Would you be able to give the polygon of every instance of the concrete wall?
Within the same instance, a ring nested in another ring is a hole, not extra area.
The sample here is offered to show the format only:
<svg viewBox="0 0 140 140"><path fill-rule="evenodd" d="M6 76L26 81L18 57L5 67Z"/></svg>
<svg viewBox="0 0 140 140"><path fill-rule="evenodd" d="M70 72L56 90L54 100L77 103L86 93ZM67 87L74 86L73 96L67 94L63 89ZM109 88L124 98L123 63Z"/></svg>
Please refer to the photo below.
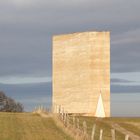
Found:
<svg viewBox="0 0 140 140"><path fill-rule="evenodd" d="M61 105L67 112L72 113L80 113L95 116L100 93L102 98L105 115L106 117L110 116L110 32L84 32L82 33L75 33L71 34L54 36L53 39L53 105ZM56 112L56 109L53 110Z"/></svg>

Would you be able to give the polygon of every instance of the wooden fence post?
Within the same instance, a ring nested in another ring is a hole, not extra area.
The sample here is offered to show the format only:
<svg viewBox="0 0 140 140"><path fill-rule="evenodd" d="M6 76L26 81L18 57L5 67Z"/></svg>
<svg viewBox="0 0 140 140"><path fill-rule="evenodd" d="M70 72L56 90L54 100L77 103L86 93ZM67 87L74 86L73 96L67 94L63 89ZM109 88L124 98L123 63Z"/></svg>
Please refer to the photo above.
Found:
<svg viewBox="0 0 140 140"><path fill-rule="evenodd" d="M79 119L77 117L77 128L79 129L80 128L79 123Z"/></svg>
<svg viewBox="0 0 140 140"><path fill-rule="evenodd" d="M62 120L64 124L65 118L65 112L63 107L63 111L62 115L63 113L62 117L63 115Z"/></svg>
<svg viewBox="0 0 140 140"><path fill-rule="evenodd" d="M65 111L64 116L64 123L66 127L67 125L67 113Z"/></svg>
<svg viewBox="0 0 140 140"><path fill-rule="evenodd" d="M86 121L84 121L83 124L83 134L84 140L88 140L87 127Z"/></svg>
<svg viewBox="0 0 140 140"><path fill-rule="evenodd" d="M115 140L115 130L113 129L111 129L111 132L112 140Z"/></svg>
<svg viewBox="0 0 140 140"><path fill-rule="evenodd" d="M99 140L103 140L103 129L100 129L100 135Z"/></svg>
<svg viewBox="0 0 140 140"><path fill-rule="evenodd" d="M69 119L69 115L67 114L66 124L68 128L70 124Z"/></svg>
<svg viewBox="0 0 140 140"><path fill-rule="evenodd" d="M61 106L61 119L63 122L63 108Z"/></svg>
<svg viewBox="0 0 140 140"><path fill-rule="evenodd" d="M73 128L75 128L75 116L73 116Z"/></svg>
<svg viewBox="0 0 140 140"><path fill-rule="evenodd" d="M96 124L94 124L92 129L91 140L94 140L95 131L96 127Z"/></svg>
<svg viewBox="0 0 140 140"><path fill-rule="evenodd" d="M61 111L61 105L59 105L59 110L58 112L60 115Z"/></svg>
<svg viewBox="0 0 140 140"><path fill-rule="evenodd" d="M125 135L125 140L129 140L129 135Z"/></svg>
<svg viewBox="0 0 140 140"><path fill-rule="evenodd" d="M63 122L65 125L65 111L63 111Z"/></svg>
<svg viewBox="0 0 140 140"><path fill-rule="evenodd" d="M59 112L58 116L61 121L61 105L59 105Z"/></svg>
<svg viewBox="0 0 140 140"><path fill-rule="evenodd" d="M83 123L83 131L86 132L87 132L87 125L85 120Z"/></svg>
<svg viewBox="0 0 140 140"><path fill-rule="evenodd" d="M55 113L57 114L58 113L57 110L57 105L55 105Z"/></svg>

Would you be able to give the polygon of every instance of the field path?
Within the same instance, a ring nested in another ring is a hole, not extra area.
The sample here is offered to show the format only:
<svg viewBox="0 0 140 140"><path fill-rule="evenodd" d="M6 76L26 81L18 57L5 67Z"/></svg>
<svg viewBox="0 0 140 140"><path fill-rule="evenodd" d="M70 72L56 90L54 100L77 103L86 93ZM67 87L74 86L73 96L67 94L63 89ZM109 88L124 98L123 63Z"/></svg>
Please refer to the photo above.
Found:
<svg viewBox="0 0 140 140"><path fill-rule="evenodd" d="M133 140L140 140L140 136L137 135L132 132L127 130L119 125L119 124L111 122L113 123L111 124L113 128L117 130L125 135L129 135L129 137Z"/></svg>

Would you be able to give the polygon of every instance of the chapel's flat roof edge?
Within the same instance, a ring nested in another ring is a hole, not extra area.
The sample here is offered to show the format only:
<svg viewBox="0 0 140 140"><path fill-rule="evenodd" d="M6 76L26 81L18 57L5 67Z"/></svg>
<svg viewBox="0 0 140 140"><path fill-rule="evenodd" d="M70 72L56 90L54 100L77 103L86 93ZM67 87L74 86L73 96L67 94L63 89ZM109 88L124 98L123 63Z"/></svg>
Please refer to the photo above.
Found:
<svg viewBox="0 0 140 140"><path fill-rule="evenodd" d="M101 31L95 30L92 30L88 31L83 31L79 32L81 31L77 32L71 32L59 34L54 34L53 37L58 36L72 35L76 34L85 33L109 33L111 32L107 30Z"/></svg>

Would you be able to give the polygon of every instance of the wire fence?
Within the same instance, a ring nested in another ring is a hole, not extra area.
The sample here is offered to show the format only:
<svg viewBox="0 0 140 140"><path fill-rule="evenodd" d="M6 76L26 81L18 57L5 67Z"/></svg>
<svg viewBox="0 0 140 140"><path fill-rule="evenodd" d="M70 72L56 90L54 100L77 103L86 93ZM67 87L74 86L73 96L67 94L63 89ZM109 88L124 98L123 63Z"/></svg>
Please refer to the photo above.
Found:
<svg viewBox="0 0 140 140"><path fill-rule="evenodd" d="M72 135L72 137L76 140L104 140L104 129L100 128L98 136L98 139L96 133L97 133L96 128L97 130L97 125L95 124L93 124L91 133L89 135L88 130L88 126L86 121L84 119L81 123L80 121L81 121L78 116L74 116L73 114L69 114L64 108L60 106L56 106L55 108L57 108L57 112L55 114L55 118L62 123L68 133ZM110 140L116 140L117 134L116 135L116 130L114 129L110 129L110 136L111 134ZM125 135L124 138L124 140L130 140L130 139L129 135ZM95 136L96 134L96 138Z"/></svg>
<svg viewBox="0 0 140 140"><path fill-rule="evenodd" d="M62 107L57 105L56 107L55 105L56 112L52 113L50 112L42 106L35 108L36 109L32 112L35 113L40 114L42 116L48 115L48 114L53 117L57 124L58 122L60 127L61 126L66 133L67 133L76 140L109 140L120 140L115 138L117 138L117 135L116 130L111 128L109 131L110 131L110 135L105 137L104 129L100 127L100 128L98 127L96 123L93 123L91 131L91 133L88 132L88 126L86 120L80 120L78 116L71 114L70 114ZM120 139L122 140L130 140L130 139L129 135L124 135L124 138L122 138ZM98 130L98 131L95 130L99 129Z"/></svg>

